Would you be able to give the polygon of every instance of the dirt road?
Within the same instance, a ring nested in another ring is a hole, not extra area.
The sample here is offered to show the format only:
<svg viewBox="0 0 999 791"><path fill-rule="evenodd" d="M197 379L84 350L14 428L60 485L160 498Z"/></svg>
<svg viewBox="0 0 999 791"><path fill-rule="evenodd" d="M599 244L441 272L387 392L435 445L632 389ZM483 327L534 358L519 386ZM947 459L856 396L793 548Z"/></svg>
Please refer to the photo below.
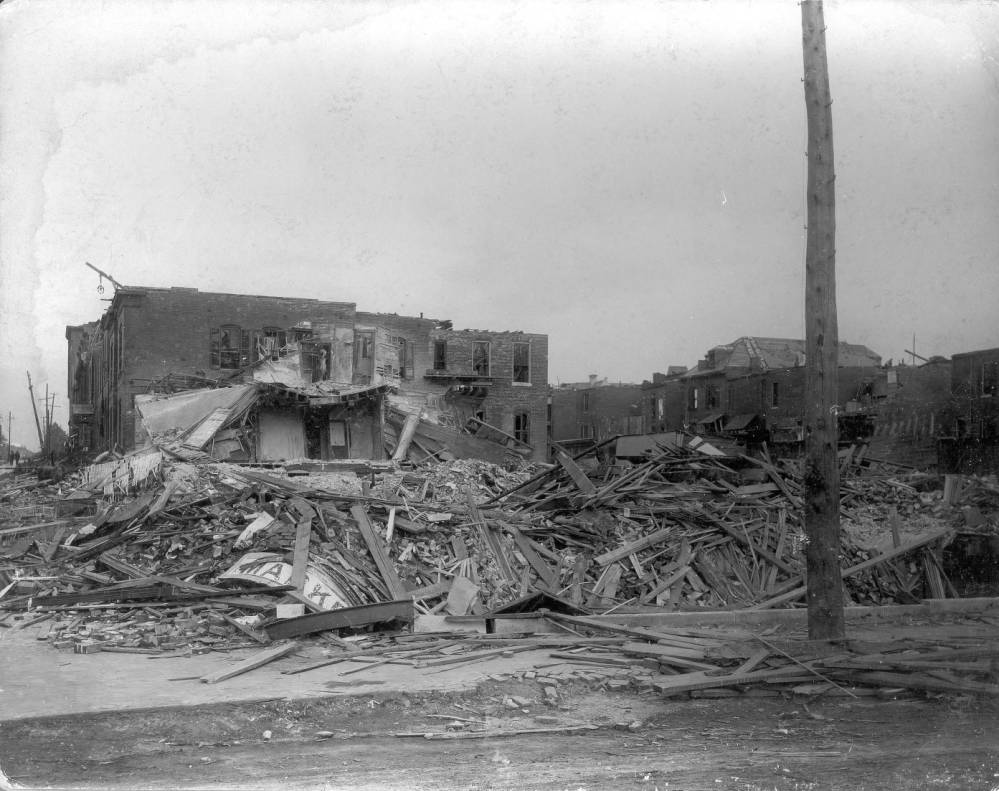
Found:
<svg viewBox="0 0 999 791"><path fill-rule="evenodd" d="M828 699L807 701L774 697L745 696L675 701L581 688L569 690L556 705L539 688L487 683L476 694L331 698L309 701L275 701L10 722L0 725L1 765L11 781L26 787L128 789L136 788L343 789L658 789L662 791L721 789L797 791L807 789L966 789L977 791L999 789L999 703L968 698ZM516 735L528 728L547 732ZM557 731L595 725L593 730Z"/></svg>

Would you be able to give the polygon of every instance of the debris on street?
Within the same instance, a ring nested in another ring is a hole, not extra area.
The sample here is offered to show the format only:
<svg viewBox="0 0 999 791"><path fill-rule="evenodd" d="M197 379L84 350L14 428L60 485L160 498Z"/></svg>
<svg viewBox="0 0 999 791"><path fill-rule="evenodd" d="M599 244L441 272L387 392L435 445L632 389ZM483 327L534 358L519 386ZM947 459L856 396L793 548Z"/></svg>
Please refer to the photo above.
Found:
<svg viewBox="0 0 999 791"><path fill-rule="evenodd" d="M825 647L768 639L747 630L680 630L614 623L614 616L800 606L805 593L800 469L795 461L726 454L697 442L678 447L659 446L639 464L601 465L559 451L554 465L498 465L472 458L414 465L378 462L338 469L233 464L152 447L86 467L55 482L25 473L0 480L0 627L37 630L38 640L75 653L128 652L170 657L249 648L256 652L224 674L201 678L210 684L293 655L302 640L319 640L331 654L325 664L353 662L351 672L390 662L442 668L524 651L548 652L537 673L558 665L619 685L635 685L667 695L781 687L847 694L865 688L996 694L999 642L981 635L946 645L895 644ZM992 479L967 478L943 491L938 478L884 463L845 461L842 485L842 575L850 604L900 604L961 596L944 568L943 549L959 533L996 537L999 488ZM520 623L524 633L478 633L469 623Z"/></svg>

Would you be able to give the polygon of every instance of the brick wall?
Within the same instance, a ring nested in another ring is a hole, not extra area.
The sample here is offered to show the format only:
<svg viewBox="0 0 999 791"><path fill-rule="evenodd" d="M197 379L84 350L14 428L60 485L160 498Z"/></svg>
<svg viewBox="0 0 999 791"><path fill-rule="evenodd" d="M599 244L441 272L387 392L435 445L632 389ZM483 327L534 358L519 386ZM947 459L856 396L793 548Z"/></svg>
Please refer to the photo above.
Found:
<svg viewBox="0 0 999 791"><path fill-rule="evenodd" d="M641 385L625 385L621 384L573 389L556 389L552 391L552 436L555 441L573 439L586 436L601 440L616 434L640 433L644 431L643 410L643 399L648 397L644 392Z"/></svg>
<svg viewBox="0 0 999 791"><path fill-rule="evenodd" d="M392 338L405 338L409 349L405 377L399 382L400 390L450 398L451 387L460 381L426 377L426 372L433 367L434 340L447 340L449 358L457 369L471 370L472 345L476 339L490 342L492 359L491 382L475 405L485 411L485 420L513 435L516 414L529 414L529 439L539 460L547 455L547 382L548 342L546 335L508 332L438 330L434 320L390 314L357 313L354 304L306 299L201 292L195 289L173 288L169 289L120 289L107 313L103 316L92 348L99 377L95 377L95 421L100 428L95 439L96 445L126 448L133 444L135 429L133 395L149 391L150 385L170 375L189 381L224 379L236 371L213 366L211 329L229 325L253 332L270 326L285 329L308 322L317 340L328 340L338 328L362 329L379 327ZM516 342L530 342L530 375L528 383L513 383L513 349Z"/></svg>
<svg viewBox="0 0 999 791"><path fill-rule="evenodd" d="M250 330L259 330L268 326L286 328L308 320L319 333L337 327L353 326L354 304L348 303L275 297L201 292L195 289L172 288L168 289L126 289L118 291L110 309L102 318L92 348L96 371L93 383L95 446L127 448L133 444L135 432L134 395L148 391L151 384L170 374L216 380L232 372L212 366L210 330L214 327L233 325Z"/></svg>

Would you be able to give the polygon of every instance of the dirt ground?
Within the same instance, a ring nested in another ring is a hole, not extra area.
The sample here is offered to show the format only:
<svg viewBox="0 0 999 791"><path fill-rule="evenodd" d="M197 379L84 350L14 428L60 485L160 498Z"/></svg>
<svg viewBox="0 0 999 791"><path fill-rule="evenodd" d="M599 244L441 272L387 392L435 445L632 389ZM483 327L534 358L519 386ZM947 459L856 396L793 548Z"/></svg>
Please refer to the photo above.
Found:
<svg viewBox="0 0 999 791"><path fill-rule="evenodd" d="M279 700L10 721L0 725L1 766L14 787L69 789L566 789L751 790L860 789L999 789L999 701L961 697L930 697L912 694L804 699L765 689L729 697L668 700L636 693L566 684L553 700L535 680L484 682L477 690L456 694L341 696L332 688L330 698L293 701Z"/></svg>

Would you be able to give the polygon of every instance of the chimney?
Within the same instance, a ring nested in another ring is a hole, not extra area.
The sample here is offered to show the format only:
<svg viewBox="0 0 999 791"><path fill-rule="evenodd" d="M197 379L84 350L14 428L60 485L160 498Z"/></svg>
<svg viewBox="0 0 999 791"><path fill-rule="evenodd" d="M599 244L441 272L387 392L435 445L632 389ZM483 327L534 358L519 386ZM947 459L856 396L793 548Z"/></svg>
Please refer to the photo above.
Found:
<svg viewBox="0 0 999 791"><path fill-rule="evenodd" d="M590 386L594 386L595 383L598 376L598 374L590 374L588 375L589 379L589 382Z"/></svg>

